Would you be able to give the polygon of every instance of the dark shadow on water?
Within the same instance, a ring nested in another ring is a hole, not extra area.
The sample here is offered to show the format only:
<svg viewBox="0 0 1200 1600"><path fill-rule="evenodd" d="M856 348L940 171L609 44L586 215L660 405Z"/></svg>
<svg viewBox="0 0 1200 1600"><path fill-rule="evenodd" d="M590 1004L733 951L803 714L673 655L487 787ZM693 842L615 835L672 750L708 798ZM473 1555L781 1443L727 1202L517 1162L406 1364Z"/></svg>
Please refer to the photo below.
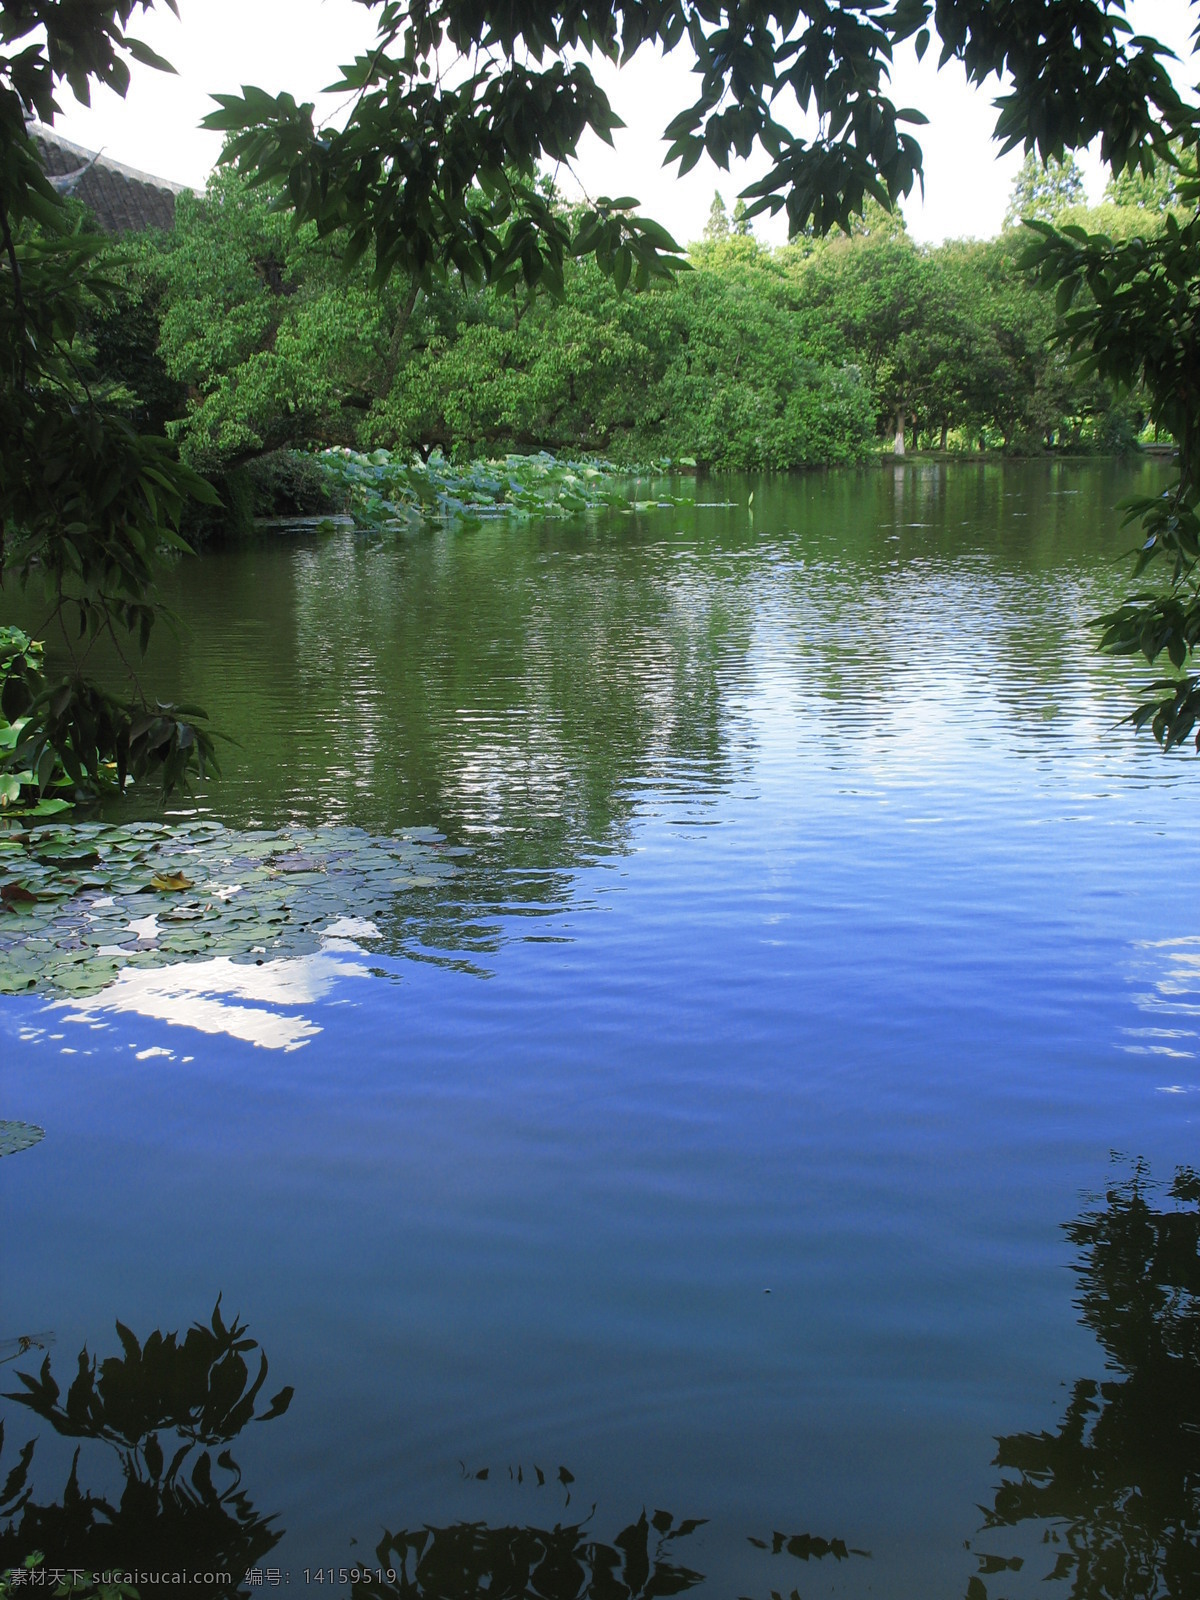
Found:
<svg viewBox="0 0 1200 1600"><path fill-rule="evenodd" d="M277 1515L258 1511L230 1448L249 1425L283 1417L294 1395L290 1385L266 1399L268 1359L238 1319L226 1322L219 1299L210 1319L180 1335L156 1330L142 1341L118 1321L120 1352L99 1360L84 1347L64 1395L46 1353L38 1370L13 1373L20 1386L2 1397L33 1413L75 1447L62 1492L50 1502L35 1497L36 1438L8 1456L0 1423L0 1572L20 1566L33 1551L43 1553L45 1575L76 1572L129 1581L146 1596L186 1572L188 1593L231 1600L285 1580L273 1551L285 1535ZM469 1521L402 1526L379 1537L373 1559L332 1569L327 1583L337 1592L436 1600L639 1600L681 1594L705 1582L689 1542L708 1519L678 1519L664 1510L645 1511L607 1539L596 1532L596 1506L563 1520L579 1487L566 1467L546 1472L536 1467L508 1475L557 1497L550 1527ZM796 1561L840 1563L869 1554L834 1538L776 1532L768 1539L748 1538L746 1583L769 1593ZM17 1359L54 1342L50 1333L12 1341ZM490 1469L464 1470L464 1477L486 1481ZM204 1582L200 1574L228 1574L227 1581Z"/></svg>
<svg viewBox="0 0 1200 1600"><path fill-rule="evenodd" d="M1077 1311L1104 1351L1108 1376L1077 1378L1055 1430L1001 1436L994 1461L1002 1475L972 1546L976 1563L965 1600L1017 1600L1020 1595L1063 1593L1075 1600L1194 1600L1200 1593L1200 1173L1182 1168L1165 1187L1139 1162L1063 1230L1076 1252ZM289 1386L268 1397L268 1359L238 1320L225 1321L219 1299L210 1320L181 1336L155 1331L142 1341L118 1322L120 1352L99 1360L84 1347L65 1393L52 1371L49 1333L17 1342L9 1399L75 1446L61 1493L47 1502L34 1494L36 1439L8 1452L0 1429L0 1570L17 1565L34 1549L45 1552L47 1568L146 1573L228 1572L231 1580L211 1593L241 1596L284 1535L277 1516L258 1510L231 1450L248 1425L281 1418L293 1397ZM535 1467L524 1477L531 1490L563 1495L558 1509L521 1525L471 1518L446 1525L390 1520L354 1592L412 1600L468 1600L482 1594L520 1600L640 1600L685 1593L704 1582L705 1519L646 1509L607 1537L566 1468L544 1473ZM833 1568L867 1554L835 1538L777 1533L747 1539L742 1593L787 1593L810 1561ZM23 1369L34 1353L43 1354L40 1369ZM467 1477L486 1480L489 1470L463 1470Z"/></svg>
<svg viewBox="0 0 1200 1600"><path fill-rule="evenodd" d="M980 1573L970 1581L967 1600L999 1600L1025 1583L1046 1594L1040 1580L1058 1580L1074 1600L1193 1600L1200 1592L1200 1174L1182 1167L1164 1190L1139 1160L1129 1177L1110 1186L1101 1204L1064 1226L1076 1251L1077 1309L1104 1349L1109 1378L1076 1380L1056 1431L1001 1436L994 1464L1004 1471L975 1548L1001 1543L1004 1530L1020 1531L1022 1555L980 1555Z"/></svg>
<svg viewBox="0 0 1200 1600"><path fill-rule="evenodd" d="M155 1330L141 1343L125 1325L116 1324L122 1352L98 1362L85 1346L65 1395L53 1375L48 1354L37 1373L16 1371L21 1388L4 1396L32 1410L60 1436L78 1442L62 1494L49 1504L35 1500L31 1476L37 1441L26 1442L15 1461L0 1457L0 1570L19 1565L34 1550L46 1555L45 1571L176 1573L180 1571L232 1572L235 1583L276 1545L283 1533L273 1516L260 1514L245 1489L229 1446L250 1422L270 1421L286 1412L294 1391L286 1386L264 1404L261 1399L268 1372L268 1360L240 1322L223 1320L219 1298L208 1325L194 1324L183 1337ZM79 1480L82 1446L89 1441L108 1445L110 1487L95 1492ZM217 1591L228 1596L237 1589L223 1586Z"/></svg>
<svg viewBox="0 0 1200 1600"><path fill-rule="evenodd" d="M477 1521L385 1533L375 1552L374 1570L384 1572L356 1587L355 1591L406 1600L471 1600L481 1595L497 1600L644 1600L683 1593L705 1582L705 1574L694 1567L698 1554L683 1542L707 1524L704 1518L677 1520L665 1510L646 1511L606 1542L591 1527L595 1506L586 1519L549 1529L533 1526L493 1526ZM800 1574L790 1563L762 1565L762 1556L789 1556L803 1563L829 1560L834 1567L854 1557L869 1557L869 1552L848 1547L843 1540L775 1532L770 1539L748 1538L756 1554L747 1556L742 1584L757 1587L758 1583L793 1582Z"/></svg>
<svg viewBox="0 0 1200 1600"><path fill-rule="evenodd" d="M674 1541L682 1540L702 1525L703 1518L676 1523L672 1515L658 1510L649 1519L644 1510L638 1519L605 1543L582 1522L555 1526L549 1530L531 1526L489 1526L481 1522L386 1533L377 1548L375 1565L385 1573L384 1580L362 1585L358 1592L425 1600L465 1600L483 1594L515 1600L574 1600L580 1596L601 1600L631 1600L680 1594L703 1582L703 1574L686 1564Z"/></svg>

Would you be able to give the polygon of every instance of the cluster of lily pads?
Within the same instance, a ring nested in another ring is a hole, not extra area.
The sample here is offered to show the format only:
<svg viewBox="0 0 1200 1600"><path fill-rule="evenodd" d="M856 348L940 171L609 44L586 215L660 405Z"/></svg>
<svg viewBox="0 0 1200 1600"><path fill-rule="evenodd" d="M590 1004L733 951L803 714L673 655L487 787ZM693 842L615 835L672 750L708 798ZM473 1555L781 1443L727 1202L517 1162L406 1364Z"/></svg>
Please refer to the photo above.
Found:
<svg viewBox="0 0 1200 1600"><path fill-rule="evenodd" d="M427 462L381 449L365 455L344 448L322 452L313 458L335 483L356 524L373 530L409 530L438 520L469 524L497 518L533 519L569 517L594 509L630 510L677 503L672 497L644 500L630 498L630 474L600 458L562 460L547 452L530 455L509 454L500 459L455 465L434 451Z"/></svg>
<svg viewBox="0 0 1200 1600"><path fill-rule="evenodd" d="M93 823L0 832L0 992L77 996L99 992L126 966L151 966L221 956L243 961L312 952L341 937L371 942L382 937L374 922L391 916L398 893L441 885L456 871L452 857L463 853L430 828L382 838L350 826L240 831L206 819L177 823L144 822L118 826Z"/></svg>

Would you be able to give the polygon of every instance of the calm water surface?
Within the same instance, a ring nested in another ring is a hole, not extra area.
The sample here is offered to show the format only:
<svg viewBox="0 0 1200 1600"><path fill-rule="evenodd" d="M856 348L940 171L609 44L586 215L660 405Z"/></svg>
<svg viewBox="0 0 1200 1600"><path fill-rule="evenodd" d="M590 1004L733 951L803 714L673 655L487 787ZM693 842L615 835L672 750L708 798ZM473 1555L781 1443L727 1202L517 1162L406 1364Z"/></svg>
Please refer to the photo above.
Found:
<svg viewBox="0 0 1200 1600"><path fill-rule="evenodd" d="M697 486L697 498L736 502L549 528L488 526L399 541L342 534L272 537L180 567L169 585L190 631L158 655L156 683L185 686L234 737L221 783L175 809L241 826L338 822L382 833L429 823L469 850L451 887L408 893L383 941L248 969L243 987L168 1021L127 1008L76 1012L35 997L0 1000L5 1116L43 1124L45 1142L0 1164L0 1376L49 1369L63 1396L3 1405L2 1477L36 1436L26 1488L0 1506L0 1554L233 1571L233 1586L347 1591L336 1568L393 1568L374 1588L409 1595L842 1596L1195 1595L1200 1464L1193 1301L1168 1289L1195 1270L1196 1231L1165 1193L1178 1165L1196 1162L1200 993L1200 768L1118 725L1146 669L1096 657L1087 622L1129 586L1116 501L1163 479L1157 467L910 468ZM286 1385L295 1395L282 1416L253 1422L204 1362L168 1378L120 1339L207 1323L218 1296L270 1360L255 1415ZM83 1346L110 1365L102 1399L66 1398ZM174 1431L144 1441L149 1417L175 1419L192 1448L167 1489ZM277 1019L247 1043L246 1012Z"/></svg>

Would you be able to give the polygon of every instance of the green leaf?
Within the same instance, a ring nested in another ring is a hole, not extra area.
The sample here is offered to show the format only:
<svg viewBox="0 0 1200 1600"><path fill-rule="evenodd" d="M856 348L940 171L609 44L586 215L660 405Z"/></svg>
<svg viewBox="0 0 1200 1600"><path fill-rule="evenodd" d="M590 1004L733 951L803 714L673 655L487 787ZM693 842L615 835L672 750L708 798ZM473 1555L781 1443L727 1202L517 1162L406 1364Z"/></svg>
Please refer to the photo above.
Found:
<svg viewBox="0 0 1200 1600"><path fill-rule="evenodd" d="M125 44L130 53L137 61L154 69L175 75L176 70L169 61L160 56L142 41L126 35Z"/></svg>

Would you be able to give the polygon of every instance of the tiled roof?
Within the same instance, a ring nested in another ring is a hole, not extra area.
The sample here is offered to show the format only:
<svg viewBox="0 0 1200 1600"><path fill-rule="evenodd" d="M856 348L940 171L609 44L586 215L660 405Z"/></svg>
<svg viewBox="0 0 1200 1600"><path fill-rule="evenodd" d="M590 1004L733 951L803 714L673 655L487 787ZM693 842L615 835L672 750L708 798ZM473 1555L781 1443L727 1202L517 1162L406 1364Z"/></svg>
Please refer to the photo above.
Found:
<svg viewBox="0 0 1200 1600"><path fill-rule="evenodd" d="M51 179L67 179L80 173L74 185L54 185L81 200L92 213L100 230L108 234L134 233L151 227L168 229L173 225L175 200L184 187L133 169L71 143L43 124L31 123L27 126Z"/></svg>

